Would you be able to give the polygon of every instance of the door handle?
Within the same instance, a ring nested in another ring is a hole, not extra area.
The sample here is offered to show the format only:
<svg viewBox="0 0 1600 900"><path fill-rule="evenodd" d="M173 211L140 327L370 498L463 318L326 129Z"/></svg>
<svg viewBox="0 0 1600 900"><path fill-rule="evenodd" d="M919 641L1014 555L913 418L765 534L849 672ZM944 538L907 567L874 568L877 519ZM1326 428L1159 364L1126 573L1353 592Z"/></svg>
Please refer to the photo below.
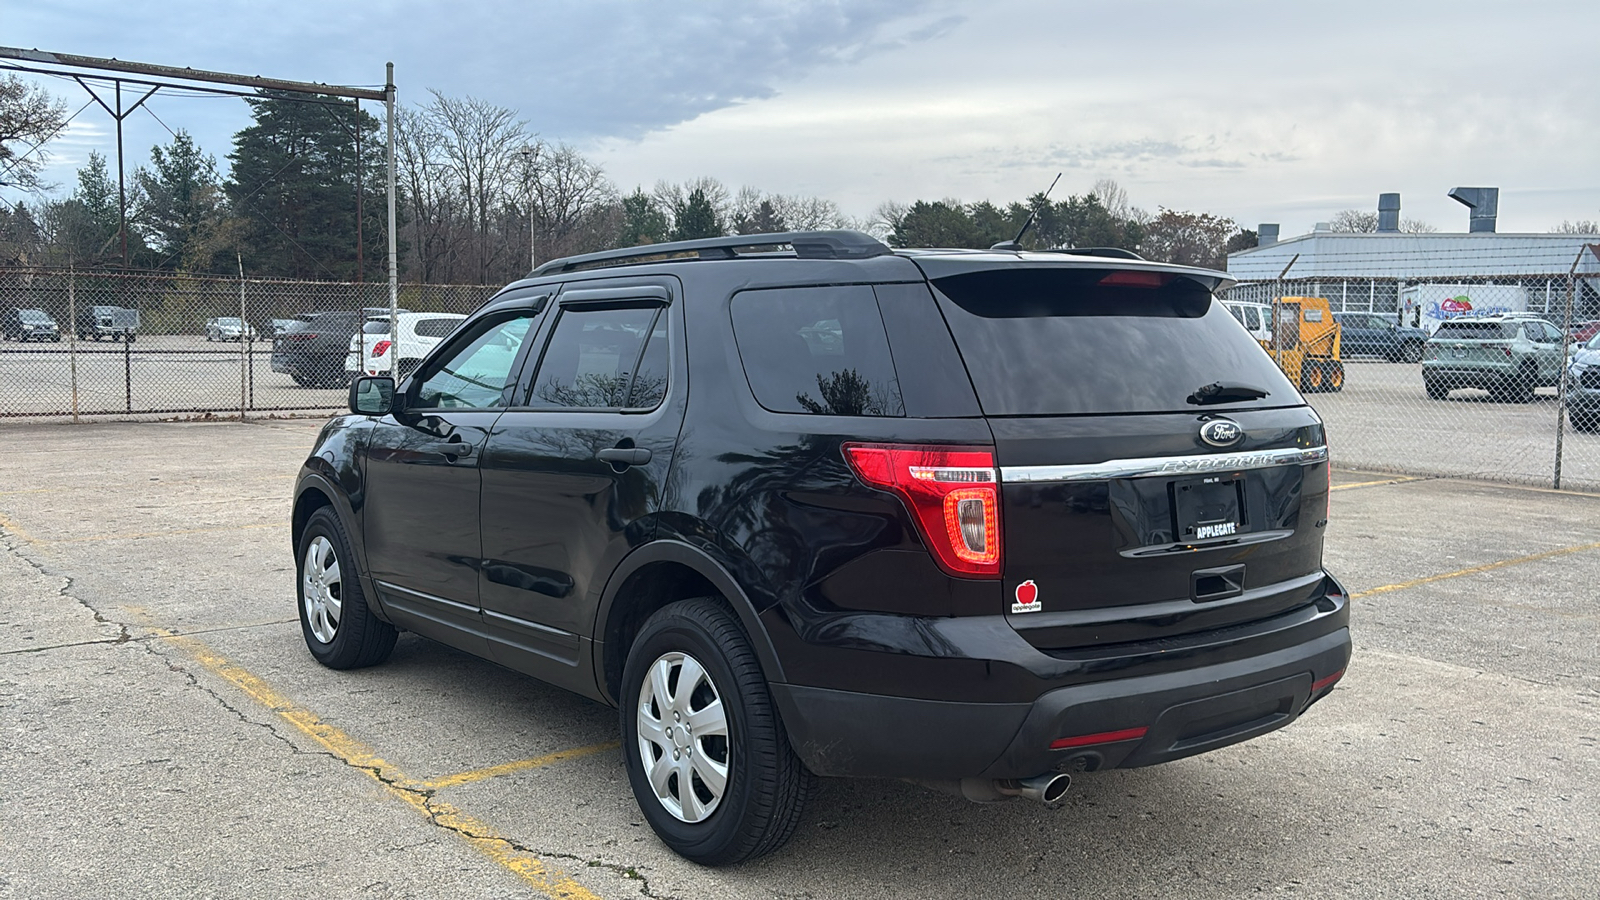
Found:
<svg viewBox="0 0 1600 900"><path fill-rule="evenodd" d="M464 458L472 456L476 450L476 445L468 442L460 441L448 441L434 445L434 449L447 456Z"/></svg>
<svg viewBox="0 0 1600 900"><path fill-rule="evenodd" d="M650 449L642 447L613 447L598 451L597 458L620 468L643 465L649 462L653 456Z"/></svg>

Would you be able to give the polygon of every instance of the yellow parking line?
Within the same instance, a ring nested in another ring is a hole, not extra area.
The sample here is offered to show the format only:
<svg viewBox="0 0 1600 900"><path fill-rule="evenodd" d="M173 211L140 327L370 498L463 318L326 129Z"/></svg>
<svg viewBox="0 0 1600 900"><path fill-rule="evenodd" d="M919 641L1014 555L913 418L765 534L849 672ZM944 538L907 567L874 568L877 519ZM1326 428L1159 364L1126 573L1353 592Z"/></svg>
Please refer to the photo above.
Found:
<svg viewBox="0 0 1600 900"><path fill-rule="evenodd" d="M570 759L579 758L619 748L620 741L610 741L598 744L550 753L542 756L521 760L481 769L468 771L423 782L422 786L429 789L436 790L542 767Z"/></svg>
<svg viewBox="0 0 1600 900"><path fill-rule="evenodd" d="M1352 594L1352 599L1357 599L1378 594L1402 590L1421 585L1521 564L1591 550L1600 549L1600 541L1586 544L1571 546L1445 573L1425 577L1399 583L1386 585Z"/></svg>
<svg viewBox="0 0 1600 900"><path fill-rule="evenodd" d="M0 513L0 529L17 537L26 543L36 545L41 542L13 521Z"/></svg>
<svg viewBox="0 0 1600 900"><path fill-rule="evenodd" d="M549 868L538 858L517 848L489 825L450 805L433 799L428 789L376 755L375 751L280 694L266 682L212 650L208 645L191 637L157 633L157 637L178 648L215 675L221 677L285 720L345 763L359 768L393 795L431 821L458 833L475 849L540 892L562 900L599 900L596 896L561 871Z"/></svg>
<svg viewBox="0 0 1600 900"><path fill-rule="evenodd" d="M1414 481L1423 479L1416 476L1398 476L1391 478L1355 483L1335 485L1330 490L1334 491L1380 485L1397 484Z"/></svg>

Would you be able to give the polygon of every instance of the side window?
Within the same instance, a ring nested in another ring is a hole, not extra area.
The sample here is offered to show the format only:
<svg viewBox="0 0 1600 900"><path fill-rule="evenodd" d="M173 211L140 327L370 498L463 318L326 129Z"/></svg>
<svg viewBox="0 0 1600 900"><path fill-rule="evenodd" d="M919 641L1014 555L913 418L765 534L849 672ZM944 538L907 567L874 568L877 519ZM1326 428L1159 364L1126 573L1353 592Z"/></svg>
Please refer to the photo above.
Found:
<svg viewBox="0 0 1600 900"><path fill-rule="evenodd" d="M1242 324L1248 327L1248 322L1245 313L1245 307L1231 306L1227 306L1228 311Z"/></svg>
<svg viewBox="0 0 1600 900"><path fill-rule="evenodd" d="M1244 323L1247 329L1253 332L1260 330L1261 324L1259 311L1253 307L1243 307L1241 310L1244 316Z"/></svg>
<svg viewBox="0 0 1600 900"><path fill-rule="evenodd" d="M872 288L864 286L850 286L747 291L736 294L731 303L734 334L745 373L758 403L773 412L863 416L903 416L905 411L884 327Z"/></svg>
<svg viewBox="0 0 1600 900"><path fill-rule="evenodd" d="M654 406L665 395L667 350L664 308L658 305L613 308L566 308L561 311L534 379L528 407L554 409L615 409ZM653 340L659 323L660 340Z"/></svg>
<svg viewBox="0 0 1600 900"><path fill-rule="evenodd" d="M491 321L479 326L478 333L447 358L431 366L432 371L415 389L413 408L450 409L454 408L481 409L499 408L507 405L504 397L518 353L537 313L530 310L506 319Z"/></svg>
<svg viewBox="0 0 1600 900"><path fill-rule="evenodd" d="M442 338L452 333L462 320L458 318L431 318L418 320L415 325L415 332L419 337Z"/></svg>

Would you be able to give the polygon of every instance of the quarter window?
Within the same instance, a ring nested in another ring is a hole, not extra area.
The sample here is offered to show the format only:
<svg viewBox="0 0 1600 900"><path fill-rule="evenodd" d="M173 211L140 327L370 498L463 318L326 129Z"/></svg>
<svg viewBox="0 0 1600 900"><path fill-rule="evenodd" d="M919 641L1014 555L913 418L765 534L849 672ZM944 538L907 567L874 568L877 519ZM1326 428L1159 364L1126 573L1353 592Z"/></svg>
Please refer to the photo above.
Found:
<svg viewBox="0 0 1600 900"><path fill-rule="evenodd" d="M735 338L749 384L759 404L773 412L860 416L904 416L902 399L882 320L872 288L863 286L745 291L735 296L731 305Z"/></svg>

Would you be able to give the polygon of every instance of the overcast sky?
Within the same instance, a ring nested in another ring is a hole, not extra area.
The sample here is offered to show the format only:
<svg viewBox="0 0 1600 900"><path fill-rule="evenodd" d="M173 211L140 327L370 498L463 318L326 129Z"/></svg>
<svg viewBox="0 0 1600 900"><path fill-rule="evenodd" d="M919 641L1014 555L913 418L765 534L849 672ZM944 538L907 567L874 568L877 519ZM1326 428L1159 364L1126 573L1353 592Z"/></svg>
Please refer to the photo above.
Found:
<svg viewBox="0 0 1600 900"><path fill-rule="evenodd" d="M544 139L573 143L601 165L623 190L710 175L730 185L827 197L862 218L887 199L1020 200L1065 172L1056 196L1084 192L1101 176L1118 180L1138 207L1190 209L1230 216L1246 227L1277 221L1289 237L1345 208L1374 209L1379 192L1402 192L1403 214L1449 231L1466 231L1468 210L1444 196L1454 186L1500 186L1500 232L1542 232L1566 219L1600 219L1600 2L1571 2L1095 2L673 2L481 0L363 2L169 0L150 6L105 0L0 0L0 45L330 83L381 85L384 62L393 60L402 102L425 100L427 87L515 108ZM242 100L157 96L126 124L129 170L173 129L186 128L224 164L232 133L249 122ZM54 144L49 178L67 187L90 148L114 154L112 122L92 106ZM89 99L74 82L43 79L74 111Z"/></svg>

